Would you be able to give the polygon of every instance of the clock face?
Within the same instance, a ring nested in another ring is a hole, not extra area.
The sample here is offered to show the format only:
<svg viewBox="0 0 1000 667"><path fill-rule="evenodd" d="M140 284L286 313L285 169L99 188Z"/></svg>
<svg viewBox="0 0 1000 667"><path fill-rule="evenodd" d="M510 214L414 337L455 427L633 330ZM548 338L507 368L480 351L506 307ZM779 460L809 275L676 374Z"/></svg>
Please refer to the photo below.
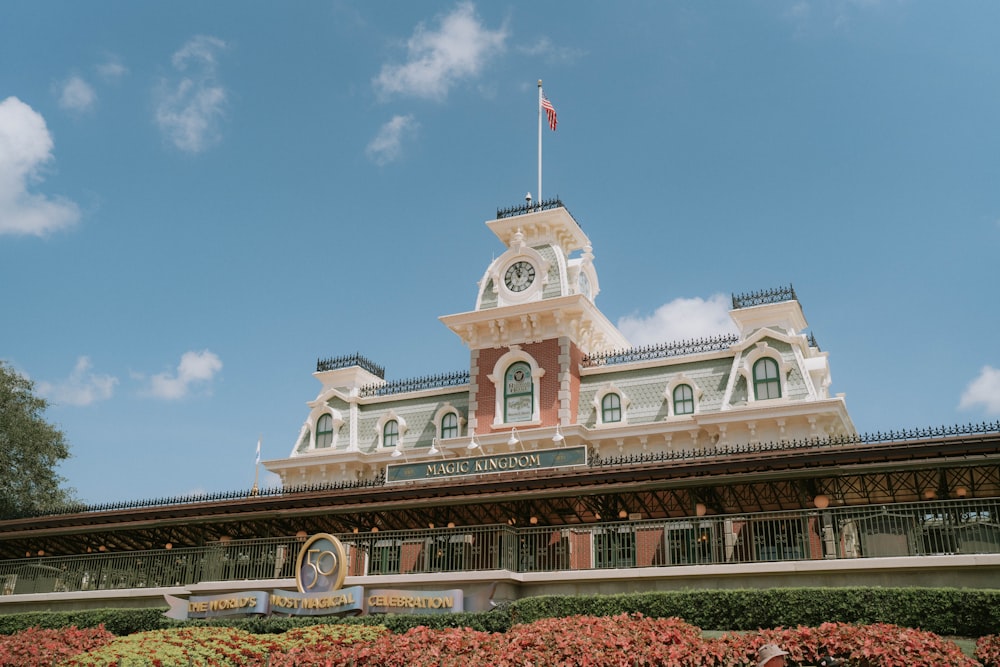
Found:
<svg viewBox="0 0 1000 667"><path fill-rule="evenodd" d="M513 292L521 292L528 288L533 282L535 278L535 270L532 264L526 261L517 261L508 268L505 274L505 284L508 289Z"/></svg>

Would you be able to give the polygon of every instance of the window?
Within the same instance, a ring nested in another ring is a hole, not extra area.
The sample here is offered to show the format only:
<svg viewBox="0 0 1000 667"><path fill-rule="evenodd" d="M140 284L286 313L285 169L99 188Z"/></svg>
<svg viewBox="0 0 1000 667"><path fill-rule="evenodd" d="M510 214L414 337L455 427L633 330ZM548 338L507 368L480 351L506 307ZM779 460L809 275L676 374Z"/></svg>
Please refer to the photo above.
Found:
<svg viewBox="0 0 1000 667"><path fill-rule="evenodd" d="M619 395L614 393L609 393L602 398L602 423L620 422L622 420L621 399Z"/></svg>
<svg viewBox="0 0 1000 667"><path fill-rule="evenodd" d="M778 365L776 361L768 356L757 361L753 367L753 377L754 395L756 400L772 399L781 397L781 391Z"/></svg>
<svg viewBox="0 0 1000 667"><path fill-rule="evenodd" d="M612 382L605 384L596 391L592 404L595 412L597 427L606 426L618 427L628 421L628 412L630 404L630 398Z"/></svg>
<svg viewBox="0 0 1000 667"><path fill-rule="evenodd" d="M691 386L687 384L683 384L676 386L673 392L673 406L675 415L684 415L693 414L695 409L694 394Z"/></svg>
<svg viewBox="0 0 1000 667"><path fill-rule="evenodd" d="M395 420L388 420L383 427L383 447L395 447L398 445L399 431L399 423Z"/></svg>
<svg viewBox="0 0 1000 667"><path fill-rule="evenodd" d="M486 377L495 389L493 421L491 426L500 428L526 424L541 425L540 399L541 381L546 371L528 354L518 345L512 345L510 350L498 358L492 366L492 371Z"/></svg>
<svg viewBox="0 0 1000 667"><path fill-rule="evenodd" d="M333 440L333 420L331 415L327 414L322 414L317 421L316 434L316 448L322 448L331 447Z"/></svg>
<svg viewBox="0 0 1000 667"><path fill-rule="evenodd" d="M444 415L441 421L441 439L456 438L460 435L458 417L453 411Z"/></svg>
<svg viewBox="0 0 1000 667"><path fill-rule="evenodd" d="M504 380L504 421L508 423L515 422L526 422L532 420L534 401L533 384L530 365L525 362L517 362L508 367Z"/></svg>

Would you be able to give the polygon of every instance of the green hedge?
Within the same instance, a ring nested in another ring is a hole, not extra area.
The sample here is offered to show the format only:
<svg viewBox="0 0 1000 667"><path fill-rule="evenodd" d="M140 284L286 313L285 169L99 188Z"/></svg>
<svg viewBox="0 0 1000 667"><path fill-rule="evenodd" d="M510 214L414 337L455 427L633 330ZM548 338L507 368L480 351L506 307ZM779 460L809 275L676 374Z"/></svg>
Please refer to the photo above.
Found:
<svg viewBox="0 0 1000 667"><path fill-rule="evenodd" d="M149 630L169 627L177 622L164 618L163 614L167 609L148 608L150 609L110 609L71 611L34 612L0 615L0 634L11 634L33 627L57 629L72 626L80 628L93 627L103 624L107 630L118 636Z"/></svg>
<svg viewBox="0 0 1000 667"><path fill-rule="evenodd" d="M466 627L488 632L503 632L515 623L528 623L541 618L581 615L606 616L637 612L653 617L678 617L705 630L755 630L759 628L815 626L825 622L868 624L879 622L920 629L943 635L974 637L1000 633L1000 590L901 588L788 588L761 590L688 590L611 595L545 596L517 600L487 612L428 615L376 615L364 617L293 618L281 617L227 618L184 622L172 621L163 616L164 609L112 609L65 612L40 612L0 615L0 634L9 634L31 627L57 628L70 626L93 627L102 624L117 636L186 624L231 626L258 634L283 632L293 627L326 623L382 625L397 633L422 624L431 628Z"/></svg>
<svg viewBox="0 0 1000 667"><path fill-rule="evenodd" d="M595 596L543 596L520 600L511 605L512 623L526 623L541 618L584 614L601 616L637 612L654 617L676 616L705 630L752 630L777 627L812 626L835 621L860 624L885 623L926 630L937 634L976 637L1000 632L1000 590L901 588L784 588L778 589L692 590Z"/></svg>

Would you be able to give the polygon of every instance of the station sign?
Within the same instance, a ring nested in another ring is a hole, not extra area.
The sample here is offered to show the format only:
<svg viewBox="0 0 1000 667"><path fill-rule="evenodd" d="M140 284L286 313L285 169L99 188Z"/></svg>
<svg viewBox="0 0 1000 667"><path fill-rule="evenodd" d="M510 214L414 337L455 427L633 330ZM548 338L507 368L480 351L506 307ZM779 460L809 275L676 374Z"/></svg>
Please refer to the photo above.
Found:
<svg viewBox="0 0 1000 667"><path fill-rule="evenodd" d="M449 459L430 460L417 463L389 464L386 470L386 483L418 480L440 479L485 474L495 474L518 471L547 469L583 465L587 465L587 446L575 446L571 447L516 452Z"/></svg>

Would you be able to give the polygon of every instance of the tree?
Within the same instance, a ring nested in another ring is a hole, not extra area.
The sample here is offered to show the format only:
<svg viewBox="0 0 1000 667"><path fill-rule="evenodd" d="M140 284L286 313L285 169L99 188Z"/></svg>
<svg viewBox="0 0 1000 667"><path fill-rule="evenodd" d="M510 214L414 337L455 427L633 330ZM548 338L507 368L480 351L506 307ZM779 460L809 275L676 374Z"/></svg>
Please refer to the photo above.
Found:
<svg viewBox="0 0 1000 667"><path fill-rule="evenodd" d="M42 417L48 405L46 400L35 395L33 382L0 361L0 518L9 518L60 507L72 501L72 490L62 487L63 478L56 473L55 468L59 462L69 458L69 448L61 431Z"/></svg>

